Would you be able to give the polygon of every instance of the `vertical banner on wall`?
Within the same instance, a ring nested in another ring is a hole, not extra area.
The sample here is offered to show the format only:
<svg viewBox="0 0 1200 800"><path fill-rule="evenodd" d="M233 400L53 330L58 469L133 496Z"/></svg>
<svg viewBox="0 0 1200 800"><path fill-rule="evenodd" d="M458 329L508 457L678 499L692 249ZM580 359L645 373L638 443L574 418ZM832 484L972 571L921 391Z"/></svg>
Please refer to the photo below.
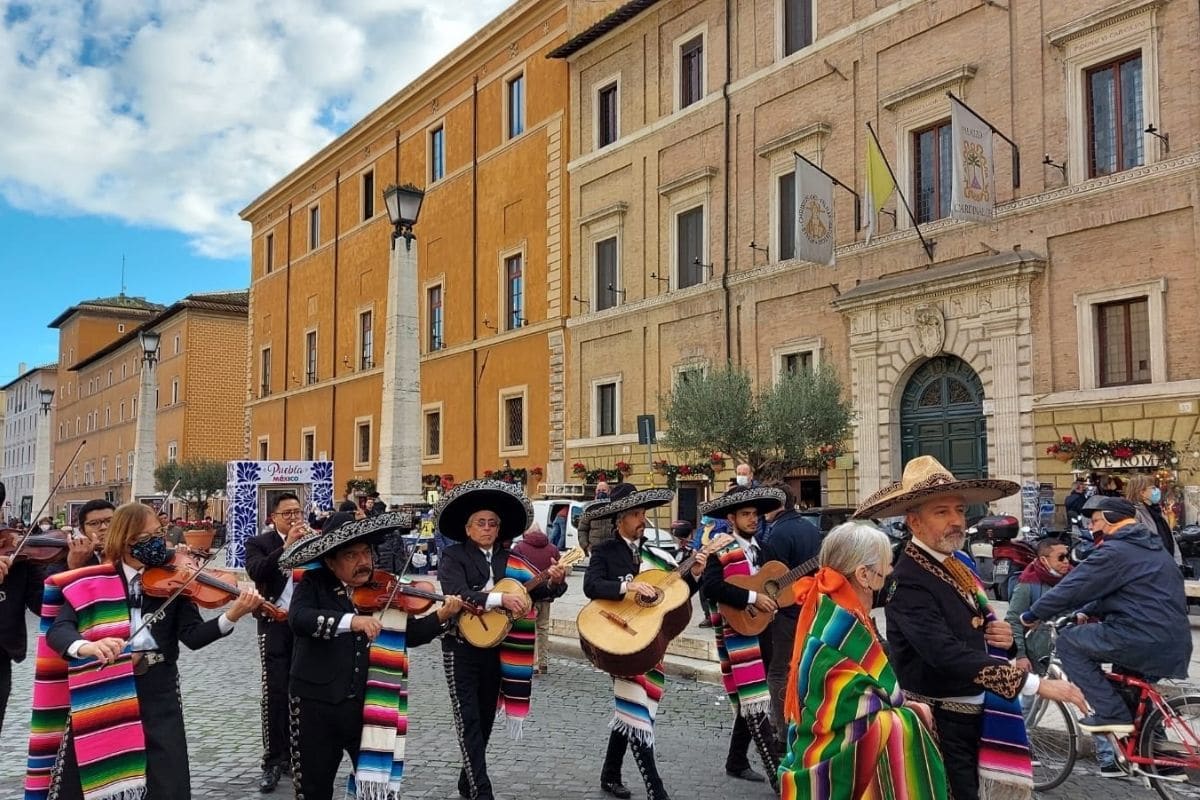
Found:
<svg viewBox="0 0 1200 800"><path fill-rule="evenodd" d="M796 213L794 238L797 258L826 266L833 266L835 262L834 245L834 226L833 181L828 175L797 154L795 160L795 203Z"/></svg>
<svg viewBox="0 0 1200 800"><path fill-rule="evenodd" d="M990 221L993 217L995 198L995 176L991 126L960 103L951 99L952 149L952 192L950 216L956 219L974 221Z"/></svg>
<svg viewBox="0 0 1200 800"><path fill-rule="evenodd" d="M329 461L232 461L227 463L227 495L229 506L226 516L227 525L226 540L226 564L232 567L243 567L245 540L259 533L259 501L261 493L293 486L311 498L311 505L321 509L333 508L333 463Z"/></svg>

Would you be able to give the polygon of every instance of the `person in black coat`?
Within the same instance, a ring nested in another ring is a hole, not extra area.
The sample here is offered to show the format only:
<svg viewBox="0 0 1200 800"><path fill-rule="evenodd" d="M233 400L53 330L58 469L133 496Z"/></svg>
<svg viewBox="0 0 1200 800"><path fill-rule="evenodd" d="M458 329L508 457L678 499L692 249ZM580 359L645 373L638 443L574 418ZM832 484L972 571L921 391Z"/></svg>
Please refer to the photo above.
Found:
<svg viewBox="0 0 1200 800"><path fill-rule="evenodd" d="M294 742L292 774L297 796L309 800L329 800L333 795L333 786L344 752L350 756L353 770L358 768L371 644L384 629L381 617L355 607L352 591L371 580L375 568L372 541L400 525L411 527L411 516L394 512L355 522L352 514L339 514L333 515L320 533L312 534L288 548L280 563L289 568L315 562L321 566L308 570L294 590L287 620L295 639L288 689L292 699L291 720ZM458 597L448 596L436 613L405 620L405 646L409 648L425 644L442 634L463 605Z"/></svg>
<svg viewBox="0 0 1200 800"><path fill-rule="evenodd" d="M25 660L27 644L27 611L37 615L41 613L43 568L25 561L12 562L11 557L3 556L0 560L0 732L2 732L7 704L11 691L12 664ZM15 531L6 531L13 543L19 538ZM6 542L5 534L0 534L0 545Z"/></svg>
<svg viewBox="0 0 1200 800"><path fill-rule="evenodd" d="M476 607L492 610L502 607L515 616L529 612L526 599L522 594L493 592L493 585L505 577L511 540L532 525L533 508L518 486L494 480L473 480L458 485L443 496L433 511L434 524L444 537L459 542L443 551L437 572L444 593L457 595ZM493 800L494 796L486 762L486 750L496 715L501 681L500 647L478 648L451 631L442 641L445 670L463 762L458 782L459 795L470 800ZM550 581L532 592L531 601L557 598L566 591L566 570L554 563L549 569Z"/></svg>
<svg viewBox="0 0 1200 800"><path fill-rule="evenodd" d="M133 653L136 694L145 738L147 795L150 800L168 800L190 797L190 773L177 666L180 642L196 651L231 633L236 621L260 606L263 598L253 589L244 590L223 615L204 621L195 603L181 596L165 607L163 619L138 632L144 617L162 611L167 599L149 596L140 589L143 569L165 563L170 558L163 532L153 508L140 503L129 503L116 510L105 543L104 557L125 585L130 609L130 642L114 638L87 639L79 631L76 610L65 601L45 635L47 645L65 659L95 658L105 665L112 662L127 646ZM61 750L54 777L60 800L83 798L74 747L69 741Z"/></svg>
<svg viewBox="0 0 1200 800"><path fill-rule="evenodd" d="M259 615L257 628L261 670L261 728L263 747L259 788L262 793L273 792L282 774L291 764L288 701L288 677L293 651L293 636L287 622L278 622L265 615ZM289 608L294 591L291 573L280 568L279 561L284 550L310 532L305 528L301 503L296 494L288 492L276 496L271 511L272 528L247 540L245 544L245 569L260 593L276 606L285 611ZM347 520L354 519L352 514L341 515Z"/></svg>

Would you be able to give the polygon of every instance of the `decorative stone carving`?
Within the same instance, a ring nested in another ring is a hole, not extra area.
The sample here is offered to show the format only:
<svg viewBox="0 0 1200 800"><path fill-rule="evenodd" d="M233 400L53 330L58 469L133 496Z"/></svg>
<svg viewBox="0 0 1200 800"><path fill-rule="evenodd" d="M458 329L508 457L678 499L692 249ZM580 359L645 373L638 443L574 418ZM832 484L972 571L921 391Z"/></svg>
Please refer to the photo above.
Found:
<svg viewBox="0 0 1200 800"><path fill-rule="evenodd" d="M921 353L928 358L932 358L942 352L945 342L945 320L940 310L934 306L923 306L916 309L914 314L917 346Z"/></svg>

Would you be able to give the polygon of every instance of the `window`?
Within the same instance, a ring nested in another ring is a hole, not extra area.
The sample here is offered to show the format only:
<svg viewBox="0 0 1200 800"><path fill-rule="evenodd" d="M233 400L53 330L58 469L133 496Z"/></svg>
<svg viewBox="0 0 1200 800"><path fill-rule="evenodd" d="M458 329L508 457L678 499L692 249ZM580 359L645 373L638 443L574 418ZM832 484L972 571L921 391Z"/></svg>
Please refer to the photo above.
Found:
<svg viewBox="0 0 1200 800"><path fill-rule="evenodd" d="M373 356L373 312L368 310L360 313L359 320L360 351L359 356L359 369L370 369L374 367Z"/></svg>
<svg viewBox="0 0 1200 800"><path fill-rule="evenodd" d="M1088 70L1086 74L1087 116L1088 177L1097 177L1137 167L1144 163L1144 138L1142 78L1142 58L1139 52Z"/></svg>
<svg viewBox="0 0 1200 800"><path fill-rule="evenodd" d="M115 474L115 481L119 483L122 481L123 464L123 455L118 453L115 458L114 466Z"/></svg>
<svg viewBox="0 0 1200 800"><path fill-rule="evenodd" d="M595 243L595 262L596 284L594 292L594 308L599 311L614 307L617 303L618 292L614 290L619 289L617 270L617 237L611 237Z"/></svg>
<svg viewBox="0 0 1200 800"><path fill-rule="evenodd" d="M261 437L258 441L258 460L263 461L268 460L269 452L269 441L268 437Z"/></svg>
<svg viewBox="0 0 1200 800"><path fill-rule="evenodd" d="M268 233L265 238L265 246L264 261L265 273L269 274L273 271L274 257L274 237L273 233Z"/></svg>
<svg viewBox="0 0 1200 800"><path fill-rule="evenodd" d="M797 211L795 193L795 171L778 176L778 261L793 259L796 255L795 224Z"/></svg>
<svg viewBox="0 0 1200 800"><path fill-rule="evenodd" d="M444 344L443 333L443 302L442 298L443 288L441 284L428 288L427 293L428 349L432 351L437 351L443 348Z"/></svg>
<svg viewBox="0 0 1200 800"><path fill-rule="evenodd" d="M178 444L173 441L168 443L167 450L167 460L170 462L176 462L178 455Z"/></svg>
<svg viewBox="0 0 1200 800"><path fill-rule="evenodd" d="M119 421L123 422L125 418L125 402L122 400L119 405Z"/></svg>
<svg viewBox="0 0 1200 800"><path fill-rule="evenodd" d="M441 456L442 427L441 422L441 407L424 411L424 457L429 458L436 458Z"/></svg>
<svg viewBox="0 0 1200 800"><path fill-rule="evenodd" d="M597 97L597 147L601 148L613 143L619 138L619 84L614 81L598 90Z"/></svg>
<svg viewBox="0 0 1200 800"><path fill-rule="evenodd" d="M362 221L369 221L374 215L375 193L373 169L362 175L361 194L362 192Z"/></svg>
<svg viewBox="0 0 1200 800"><path fill-rule="evenodd" d="M445 136L444 127L439 126L429 133L429 140L430 180L434 182L442 179L445 174Z"/></svg>
<svg viewBox="0 0 1200 800"><path fill-rule="evenodd" d="M173 344L174 348L173 353L177 356L181 351L181 336L177 334L173 338Z"/></svg>
<svg viewBox="0 0 1200 800"><path fill-rule="evenodd" d="M308 429L301 432L301 459L305 461L311 461L315 460L315 430Z"/></svg>
<svg viewBox="0 0 1200 800"><path fill-rule="evenodd" d="M502 397L501 443L502 449L509 450L525 448L524 411L525 398L523 394Z"/></svg>
<svg viewBox="0 0 1200 800"><path fill-rule="evenodd" d="M915 214L918 224L948 217L951 199L952 147L951 125L947 120L912 133L913 141L914 191Z"/></svg>
<svg viewBox="0 0 1200 800"><path fill-rule="evenodd" d="M171 401L172 405L178 404L180 400L180 383L178 377L172 380L172 390L171 395L172 399Z"/></svg>
<svg viewBox="0 0 1200 800"><path fill-rule="evenodd" d="M371 444L371 419L362 420L356 421L355 433L355 465L366 465L370 464L372 451Z"/></svg>
<svg viewBox="0 0 1200 800"><path fill-rule="evenodd" d="M603 383L596 386L596 436L612 436L617 434L617 383Z"/></svg>
<svg viewBox="0 0 1200 800"><path fill-rule="evenodd" d="M506 84L507 137L511 139L520 135L525 129L525 102L524 75L522 74L509 79Z"/></svg>
<svg viewBox="0 0 1200 800"><path fill-rule="evenodd" d="M316 250L320 243L320 209L319 205L314 205L309 210L309 250Z"/></svg>
<svg viewBox="0 0 1200 800"><path fill-rule="evenodd" d="M305 337L305 355L306 373L305 384L311 384L317 382L317 331L307 331Z"/></svg>
<svg viewBox="0 0 1200 800"><path fill-rule="evenodd" d="M108 461L107 456L101 457L100 478L100 483L107 483L108 477Z"/></svg>
<svg viewBox="0 0 1200 800"><path fill-rule="evenodd" d="M783 57L792 54L810 45L813 40L813 0L782 0L782 31Z"/></svg>
<svg viewBox="0 0 1200 800"><path fill-rule="evenodd" d="M127 364L121 364L121 379L123 380L127 378Z"/></svg>
<svg viewBox="0 0 1200 800"><path fill-rule="evenodd" d="M106 388L111 387L113 380L113 372L111 369L107 371L107 381Z"/></svg>
<svg viewBox="0 0 1200 800"><path fill-rule="evenodd" d="M701 205L676 215L676 241L678 276L678 288L685 288L697 285L703 282L705 268L703 264L704 250L704 209Z"/></svg>
<svg viewBox="0 0 1200 800"><path fill-rule="evenodd" d="M704 91L703 82L704 73L703 44L704 40L703 35L697 35L680 46L679 108L684 108L702 99Z"/></svg>
<svg viewBox="0 0 1200 800"><path fill-rule="evenodd" d="M795 375L805 372L811 373L814 369L814 353L811 351L803 351L784 354L781 358L781 367L784 374L791 375Z"/></svg>
<svg viewBox="0 0 1200 800"><path fill-rule="evenodd" d="M110 414L111 410L110 406L106 406L104 413L104 424L107 428L111 423L111 416Z"/></svg>
<svg viewBox="0 0 1200 800"><path fill-rule="evenodd" d="M505 279L505 296L506 330L514 330L520 328L524 324L523 311L523 259L521 254L515 254L504 259Z"/></svg>
<svg viewBox="0 0 1200 800"><path fill-rule="evenodd" d="M1099 385L1103 387L1151 382L1149 304L1146 296L1096 306L1096 327L1098 339L1098 353Z"/></svg>
<svg viewBox="0 0 1200 800"><path fill-rule="evenodd" d="M265 397L271 394L271 349L269 347L261 349L260 358L260 397Z"/></svg>

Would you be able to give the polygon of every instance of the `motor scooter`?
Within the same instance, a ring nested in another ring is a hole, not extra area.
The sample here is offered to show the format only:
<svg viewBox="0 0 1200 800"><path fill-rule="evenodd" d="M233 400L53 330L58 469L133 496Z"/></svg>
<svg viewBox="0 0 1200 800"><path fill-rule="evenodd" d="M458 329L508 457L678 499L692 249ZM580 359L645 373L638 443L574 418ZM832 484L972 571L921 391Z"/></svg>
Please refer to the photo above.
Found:
<svg viewBox="0 0 1200 800"><path fill-rule="evenodd" d="M1028 540L1030 529L1026 527L1022 528L1017 518L1007 515L999 515L982 518L976 526L981 534L987 537L992 546L992 557L991 586L996 600L1008 601L1021 573L1036 557L1036 551Z"/></svg>
<svg viewBox="0 0 1200 800"><path fill-rule="evenodd" d="M1183 564L1185 578L1194 578L1200 574L1200 524L1193 523L1182 527L1175 536Z"/></svg>
<svg viewBox="0 0 1200 800"><path fill-rule="evenodd" d="M965 549L975 563L977 575L985 587L992 588L994 581L994 547L986 532L979 529L978 524L967 528Z"/></svg>

